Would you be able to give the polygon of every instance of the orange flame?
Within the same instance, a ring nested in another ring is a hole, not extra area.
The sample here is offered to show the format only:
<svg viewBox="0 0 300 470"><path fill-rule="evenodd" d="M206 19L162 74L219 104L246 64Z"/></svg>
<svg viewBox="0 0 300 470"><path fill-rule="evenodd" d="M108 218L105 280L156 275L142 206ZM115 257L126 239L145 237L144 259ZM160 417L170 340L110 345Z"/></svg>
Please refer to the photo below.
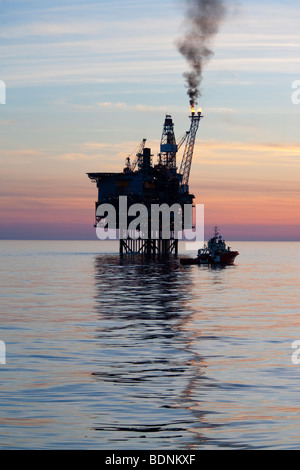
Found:
<svg viewBox="0 0 300 470"><path fill-rule="evenodd" d="M195 113L194 105L191 105L191 113Z"/></svg>

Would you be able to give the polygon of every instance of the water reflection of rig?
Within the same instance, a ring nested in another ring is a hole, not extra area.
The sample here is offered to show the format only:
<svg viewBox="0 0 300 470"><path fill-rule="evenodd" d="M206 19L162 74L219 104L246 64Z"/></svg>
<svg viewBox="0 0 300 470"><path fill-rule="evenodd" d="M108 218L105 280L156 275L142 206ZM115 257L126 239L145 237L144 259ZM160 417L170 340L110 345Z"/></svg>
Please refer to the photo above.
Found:
<svg viewBox="0 0 300 470"><path fill-rule="evenodd" d="M98 192L98 199L95 205L95 227L102 223L104 218L97 217L97 208L103 204L110 204L116 209L116 228L120 228L119 196L127 196L128 207L137 203L142 204L147 208L150 222L151 210L151 205L156 204L160 205L167 204L170 208L174 203L180 206L183 214L184 204L192 205L195 196L189 193L189 179L197 132L202 115L201 108L196 113L192 106L190 120L190 127L177 144L175 136L173 123L171 115L166 115L162 135L157 164L153 165L151 149L146 147L146 139L142 140L133 162L128 156L123 173L88 173L88 177L97 184ZM135 254L178 254L178 241L172 230L172 221L174 225L174 214L171 213L171 227L169 239L163 238L161 230L154 236L150 229L146 239L134 239L129 236L120 240L120 253ZM185 142L185 146L179 172L176 161L177 153ZM184 229L184 220L182 220L182 228ZM130 216L127 221L130 223Z"/></svg>

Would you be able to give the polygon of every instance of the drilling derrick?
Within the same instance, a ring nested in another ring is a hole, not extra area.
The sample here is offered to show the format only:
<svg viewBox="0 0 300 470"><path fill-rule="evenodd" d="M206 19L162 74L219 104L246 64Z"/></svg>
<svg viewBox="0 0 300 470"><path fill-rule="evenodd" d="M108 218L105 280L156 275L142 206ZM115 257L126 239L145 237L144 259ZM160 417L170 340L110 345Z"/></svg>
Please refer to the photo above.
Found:
<svg viewBox="0 0 300 470"><path fill-rule="evenodd" d="M189 228L184 225L184 213L185 205L192 206L194 197L189 191L188 184L196 135L201 117L201 111L197 114L192 110L190 130L186 132L177 145L174 130L174 125L170 115L166 115L161 139L160 150L157 164L153 164L151 150L145 147L146 139L142 141L135 156L135 160L131 163L129 155L126 160L126 165L122 173L88 173L88 177L97 184L98 192L98 199L95 204L95 227L105 227L106 221L106 213L103 207L108 205L114 208L116 213L116 230L119 231L120 253L132 254L165 255L173 254L178 252L178 233L174 227L180 218L182 229ZM152 207L157 206L162 207L167 205L169 209L176 205L176 211L171 209L169 215L170 228L166 239L164 235L164 222L160 219L154 230L151 225ZM130 227L135 218L129 215L129 209L136 204L142 204L146 220L148 216L148 227L140 226L135 230L141 235L137 237L130 237ZM180 173L177 171L176 158L179 148L186 142ZM124 208L120 201L126 200L128 212L126 216L128 224L124 232Z"/></svg>
<svg viewBox="0 0 300 470"><path fill-rule="evenodd" d="M176 170L176 156L178 149L175 136L174 129L174 125L171 116L167 115L165 119L161 141L160 150L161 153L159 155L161 164L167 168Z"/></svg>

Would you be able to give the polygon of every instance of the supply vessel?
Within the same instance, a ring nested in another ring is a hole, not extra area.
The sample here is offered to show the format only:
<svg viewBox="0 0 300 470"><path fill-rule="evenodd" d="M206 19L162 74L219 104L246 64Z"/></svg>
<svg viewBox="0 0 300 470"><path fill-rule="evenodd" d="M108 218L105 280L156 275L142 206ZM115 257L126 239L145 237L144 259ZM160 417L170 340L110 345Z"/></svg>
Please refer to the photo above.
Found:
<svg viewBox="0 0 300 470"><path fill-rule="evenodd" d="M181 264L185 265L200 264L212 264L229 265L233 265L236 258L240 253L237 251L231 251L231 247L227 247L226 243L222 236L220 235L218 227L215 227L214 234L208 241L207 245L204 245L204 248L198 250L197 258L184 258L180 259Z"/></svg>

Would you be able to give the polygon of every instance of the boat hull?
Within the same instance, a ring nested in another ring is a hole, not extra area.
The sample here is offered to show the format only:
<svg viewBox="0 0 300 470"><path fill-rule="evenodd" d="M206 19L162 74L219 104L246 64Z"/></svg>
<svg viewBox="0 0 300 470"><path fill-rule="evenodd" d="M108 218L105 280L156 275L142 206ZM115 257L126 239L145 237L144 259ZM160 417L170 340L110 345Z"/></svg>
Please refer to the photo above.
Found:
<svg viewBox="0 0 300 470"><path fill-rule="evenodd" d="M223 253L215 257L213 257L209 255L201 255L196 258L184 258L180 259L181 264L186 265L190 265L211 264L230 265L234 264L234 261L239 254L240 253L231 251L229 252Z"/></svg>

